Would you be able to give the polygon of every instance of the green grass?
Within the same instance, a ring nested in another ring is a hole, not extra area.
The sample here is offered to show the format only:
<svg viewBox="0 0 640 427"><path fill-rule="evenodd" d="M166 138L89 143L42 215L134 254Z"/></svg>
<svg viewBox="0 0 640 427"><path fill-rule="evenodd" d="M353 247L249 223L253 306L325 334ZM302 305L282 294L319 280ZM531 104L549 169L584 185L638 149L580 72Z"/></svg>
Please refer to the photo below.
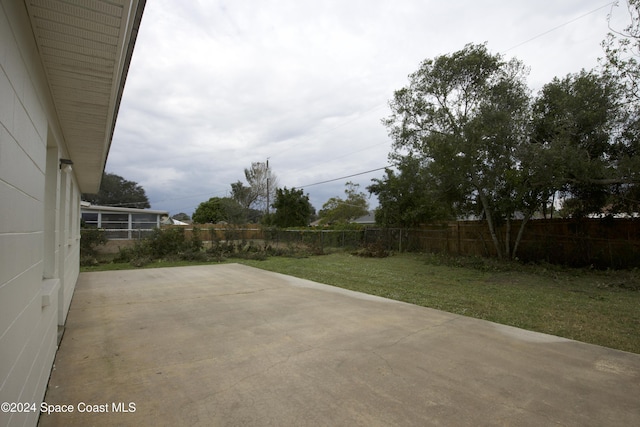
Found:
<svg viewBox="0 0 640 427"><path fill-rule="evenodd" d="M328 255L303 258L272 257L265 261L235 260L231 261L344 288L504 324L636 353L640 353L640 272L634 271L605 272L588 270L566 269L554 266L526 266L481 259L463 258L448 258L423 254L399 254L386 258L363 258L344 253L335 253ZM187 262L174 263L154 263L146 267L193 265ZM82 271L94 271L85 267Z"/></svg>

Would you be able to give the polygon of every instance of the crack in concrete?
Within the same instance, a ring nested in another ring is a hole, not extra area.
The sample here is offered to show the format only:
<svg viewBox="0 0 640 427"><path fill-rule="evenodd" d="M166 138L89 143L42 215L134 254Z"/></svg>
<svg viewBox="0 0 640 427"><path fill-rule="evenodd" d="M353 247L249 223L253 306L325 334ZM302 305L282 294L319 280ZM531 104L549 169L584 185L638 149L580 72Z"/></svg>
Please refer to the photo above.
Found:
<svg viewBox="0 0 640 427"><path fill-rule="evenodd" d="M277 290L281 288L261 288L263 289L252 290L237 292L221 294L216 294L211 296L221 297L219 296L227 296L242 295L249 294L258 293L266 291Z"/></svg>
<svg viewBox="0 0 640 427"><path fill-rule="evenodd" d="M385 348L392 347L413 336L428 330L439 328L448 324L455 321L459 320L458 316L453 318L443 321L439 323L426 326L405 334L394 341L390 343L378 346L380 348Z"/></svg>
<svg viewBox="0 0 640 427"><path fill-rule="evenodd" d="M311 351L313 349L306 349L287 356L282 360L273 363L257 372L244 376L222 390L217 391L212 395L218 395L226 393L232 390L242 383L250 379L258 376L263 375L271 370L276 367L287 363L292 357L296 356L305 352Z"/></svg>

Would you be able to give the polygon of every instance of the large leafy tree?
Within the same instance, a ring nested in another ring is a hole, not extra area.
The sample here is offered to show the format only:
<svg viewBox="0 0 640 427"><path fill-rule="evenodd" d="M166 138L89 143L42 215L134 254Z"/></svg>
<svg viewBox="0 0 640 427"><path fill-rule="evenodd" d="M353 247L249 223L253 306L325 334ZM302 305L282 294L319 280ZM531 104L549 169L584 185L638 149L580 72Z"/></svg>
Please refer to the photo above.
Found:
<svg viewBox="0 0 640 427"><path fill-rule="evenodd" d="M372 179L374 183L366 188L378 197L379 205L375 212L376 223L386 227L412 227L437 220L449 220L455 217L452 206L445 191L441 193L434 190L433 180L438 178L431 175L428 170L428 166L410 154L398 160L395 170L388 167L385 171L385 176L381 179Z"/></svg>
<svg viewBox="0 0 640 427"><path fill-rule="evenodd" d="M505 61L501 56L489 53L484 45L466 45L463 50L423 61L418 70L409 76L409 85L395 92L391 105L392 115L384 121L393 140L394 151L390 156L393 161L400 162L409 154L424 164L432 180L429 190L442 194L458 194L458 199L454 204L458 214L474 213L482 215L486 219L498 258L515 256L524 226L539 205L542 192L531 182L531 167L524 160L533 155L534 148L528 143L529 129L530 97L525 81L525 68L518 60ZM511 220L519 216L524 217L514 243L511 234ZM499 227L505 223L504 235L499 235Z"/></svg>
<svg viewBox="0 0 640 427"><path fill-rule="evenodd" d="M216 223L225 222L233 224L237 224L245 222L244 211L240 205L236 201L231 198L225 197L226 198L215 197L208 199L208 201L200 203L196 210L192 216L193 223Z"/></svg>
<svg viewBox="0 0 640 427"><path fill-rule="evenodd" d="M136 208L150 208L150 204L145 192L144 188L134 181L130 181L116 174L103 172L100 188L97 194L82 194L84 200L96 205L125 207Z"/></svg>
<svg viewBox="0 0 640 427"><path fill-rule="evenodd" d="M271 219L273 225L280 227L284 227L307 226L309 223L314 211L312 205L310 204L308 195L305 195L302 189L288 189L285 187L276 189L275 201L272 205L276 210Z"/></svg>
<svg viewBox="0 0 640 427"><path fill-rule="evenodd" d="M335 223L346 223L354 219L367 215L369 207L366 194L359 191L359 185L348 181L345 185L345 198L335 197L330 198L323 206L319 212L320 222L324 224Z"/></svg>
<svg viewBox="0 0 640 427"><path fill-rule="evenodd" d="M603 207L611 202L611 196L616 186L629 182L631 178L620 166L620 162L624 157L621 148L625 145L620 132L625 125L625 116L624 104L620 102L620 86L608 76L582 70L580 73L569 75L562 79L555 78L552 82L544 86L533 107L533 141L541 146L548 156L547 162L553 165L548 171L554 190L559 191L567 201L566 206L570 215L578 217L601 211Z"/></svg>

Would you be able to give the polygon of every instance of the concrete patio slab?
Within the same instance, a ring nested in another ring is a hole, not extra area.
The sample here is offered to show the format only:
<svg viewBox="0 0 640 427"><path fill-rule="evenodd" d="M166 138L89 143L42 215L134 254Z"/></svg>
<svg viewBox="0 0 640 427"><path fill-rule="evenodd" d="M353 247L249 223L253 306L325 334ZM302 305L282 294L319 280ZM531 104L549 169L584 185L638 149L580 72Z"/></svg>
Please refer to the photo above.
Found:
<svg viewBox="0 0 640 427"><path fill-rule="evenodd" d="M203 426L337 426L442 425L587 426L640 425L640 355L595 346L345 290L235 264L90 273L81 273L44 403L54 411L69 410L40 416L40 426L184 425Z"/></svg>

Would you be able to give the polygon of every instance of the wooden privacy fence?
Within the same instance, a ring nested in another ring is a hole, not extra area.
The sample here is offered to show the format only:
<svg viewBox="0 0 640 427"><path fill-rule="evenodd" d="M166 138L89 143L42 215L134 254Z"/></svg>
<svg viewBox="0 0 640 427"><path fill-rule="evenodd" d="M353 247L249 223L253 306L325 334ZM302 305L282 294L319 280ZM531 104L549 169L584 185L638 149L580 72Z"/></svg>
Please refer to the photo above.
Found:
<svg viewBox="0 0 640 427"><path fill-rule="evenodd" d="M555 219L551 220L532 220L527 223L516 255L518 259L525 261L545 261L550 263L577 266L591 266L602 268L623 268L640 266L640 219ZM444 253L458 255L492 257L497 256L486 221L455 221L408 230L380 229L371 229L367 231L366 241L383 240L388 247L400 250ZM513 246L521 221L513 221L511 225L511 242ZM497 230L501 245L504 246L504 226Z"/></svg>
<svg viewBox="0 0 640 427"><path fill-rule="evenodd" d="M413 229L385 228L366 228L358 230L299 229L295 230L268 229L255 225L236 227L217 225L207 225L185 228L185 234L189 237L197 227L200 239L204 241L245 240L271 245L311 245L319 249L332 248L355 248L370 245L381 245L390 250L397 251L434 252L470 256L495 257L496 253L486 222L482 221L455 221L428 225ZM578 266L593 266L601 268L623 268L640 266L640 219L556 219L546 220L541 219L528 221L516 256L523 261L546 261L551 263ZM520 221L512 221L511 240L515 240ZM504 239L504 229L498 228L499 238Z"/></svg>

